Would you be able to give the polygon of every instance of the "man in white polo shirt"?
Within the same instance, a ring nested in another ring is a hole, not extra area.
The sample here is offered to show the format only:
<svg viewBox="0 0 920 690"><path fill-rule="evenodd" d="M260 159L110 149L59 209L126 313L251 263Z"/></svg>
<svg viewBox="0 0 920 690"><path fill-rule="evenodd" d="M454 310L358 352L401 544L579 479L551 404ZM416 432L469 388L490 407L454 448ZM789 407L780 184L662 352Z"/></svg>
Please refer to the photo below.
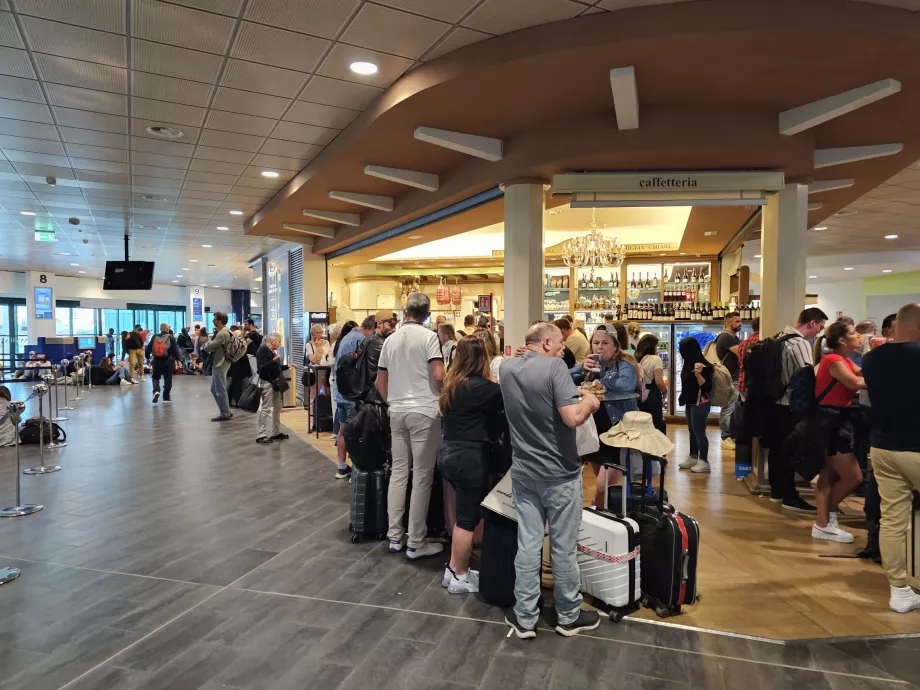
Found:
<svg viewBox="0 0 920 690"><path fill-rule="evenodd" d="M405 500L409 473L412 468L413 483L410 501L406 558L412 560L434 556L443 551L443 545L426 541L428 508L441 435L441 424L438 401L445 370L438 336L424 325L430 314L430 299L422 293L414 292L407 296L404 324L385 341L380 355L376 383L377 390L388 405L392 440L392 472L388 491L389 553L397 553L403 549Z"/></svg>

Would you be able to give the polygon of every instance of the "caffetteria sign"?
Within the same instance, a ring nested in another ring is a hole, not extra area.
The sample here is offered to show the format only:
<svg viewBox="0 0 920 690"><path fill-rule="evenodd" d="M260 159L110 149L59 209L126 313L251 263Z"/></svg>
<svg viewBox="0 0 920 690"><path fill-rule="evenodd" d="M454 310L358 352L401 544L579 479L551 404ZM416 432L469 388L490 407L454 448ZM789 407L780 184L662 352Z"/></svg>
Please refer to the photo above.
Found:
<svg viewBox="0 0 920 690"><path fill-rule="evenodd" d="M722 171L716 172L688 171L607 173L603 172L567 173L553 175L552 195L587 193L606 194L671 191L678 192L767 192L778 191L784 187L784 174L777 172Z"/></svg>

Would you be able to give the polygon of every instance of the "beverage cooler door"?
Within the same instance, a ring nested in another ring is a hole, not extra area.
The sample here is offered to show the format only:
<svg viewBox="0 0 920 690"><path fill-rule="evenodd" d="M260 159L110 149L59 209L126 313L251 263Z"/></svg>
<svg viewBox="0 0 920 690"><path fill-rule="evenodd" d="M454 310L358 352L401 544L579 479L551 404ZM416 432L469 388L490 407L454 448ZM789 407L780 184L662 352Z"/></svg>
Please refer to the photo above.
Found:
<svg viewBox="0 0 920 690"><path fill-rule="evenodd" d="M662 359L665 382L670 384L671 358L671 341L672 325L667 323L640 323L640 338L647 334L651 334L658 338L657 354ZM663 411L665 415L669 414L669 395L663 395Z"/></svg>
<svg viewBox="0 0 920 690"><path fill-rule="evenodd" d="M675 407L674 414L683 416L685 412L684 406L677 402L681 392L681 378L680 374L683 365L683 361L678 349L680 341L686 337L694 337L698 342L703 350L710 341L715 340L719 334L725 329L721 323L680 323L674 325L674 339L673 350L674 360L673 383ZM710 416L718 416L720 408L713 406L710 412Z"/></svg>

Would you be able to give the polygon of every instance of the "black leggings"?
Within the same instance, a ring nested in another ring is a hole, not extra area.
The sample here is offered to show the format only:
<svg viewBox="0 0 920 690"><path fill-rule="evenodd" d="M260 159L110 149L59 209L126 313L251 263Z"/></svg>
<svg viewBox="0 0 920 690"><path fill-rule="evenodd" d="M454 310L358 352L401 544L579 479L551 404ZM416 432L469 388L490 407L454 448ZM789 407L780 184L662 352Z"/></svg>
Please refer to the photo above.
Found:
<svg viewBox="0 0 920 690"><path fill-rule="evenodd" d="M663 414L663 400L661 391L653 381L651 384L645 384L648 391L647 399L639 403L639 410L648 413L652 416L653 423L656 429L662 433L666 433L666 425Z"/></svg>

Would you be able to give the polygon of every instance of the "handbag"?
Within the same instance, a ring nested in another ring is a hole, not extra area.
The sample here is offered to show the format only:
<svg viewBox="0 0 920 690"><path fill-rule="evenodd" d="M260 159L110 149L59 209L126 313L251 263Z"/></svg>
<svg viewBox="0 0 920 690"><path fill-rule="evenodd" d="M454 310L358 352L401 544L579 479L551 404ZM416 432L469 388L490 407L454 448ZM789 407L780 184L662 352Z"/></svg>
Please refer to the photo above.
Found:
<svg viewBox="0 0 920 690"><path fill-rule="evenodd" d="M600 450L600 443L596 426L593 416L589 416L583 423L576 428L576 446L578 454L581 457L595 453Z"/></svg>
<svg viewBox="0 0 920 690"><path fill-rule="evenodd" d="M283 375L271 381L271 385L274 390L275 391L282 394L286 392L290 389L290 385L287 380Z"/></svg>
<svg viewBox="0 0 920 690"><path fill-rule="evenodd" d="M312 344L312 342L307 342L304 351L304 370L302 374L302 382L304 389L312 388L316 383L317 379L315 370L307 357L308 354L315 354L315 348ZM306 352L306 346L311 347L311 352Z"/></svg>

